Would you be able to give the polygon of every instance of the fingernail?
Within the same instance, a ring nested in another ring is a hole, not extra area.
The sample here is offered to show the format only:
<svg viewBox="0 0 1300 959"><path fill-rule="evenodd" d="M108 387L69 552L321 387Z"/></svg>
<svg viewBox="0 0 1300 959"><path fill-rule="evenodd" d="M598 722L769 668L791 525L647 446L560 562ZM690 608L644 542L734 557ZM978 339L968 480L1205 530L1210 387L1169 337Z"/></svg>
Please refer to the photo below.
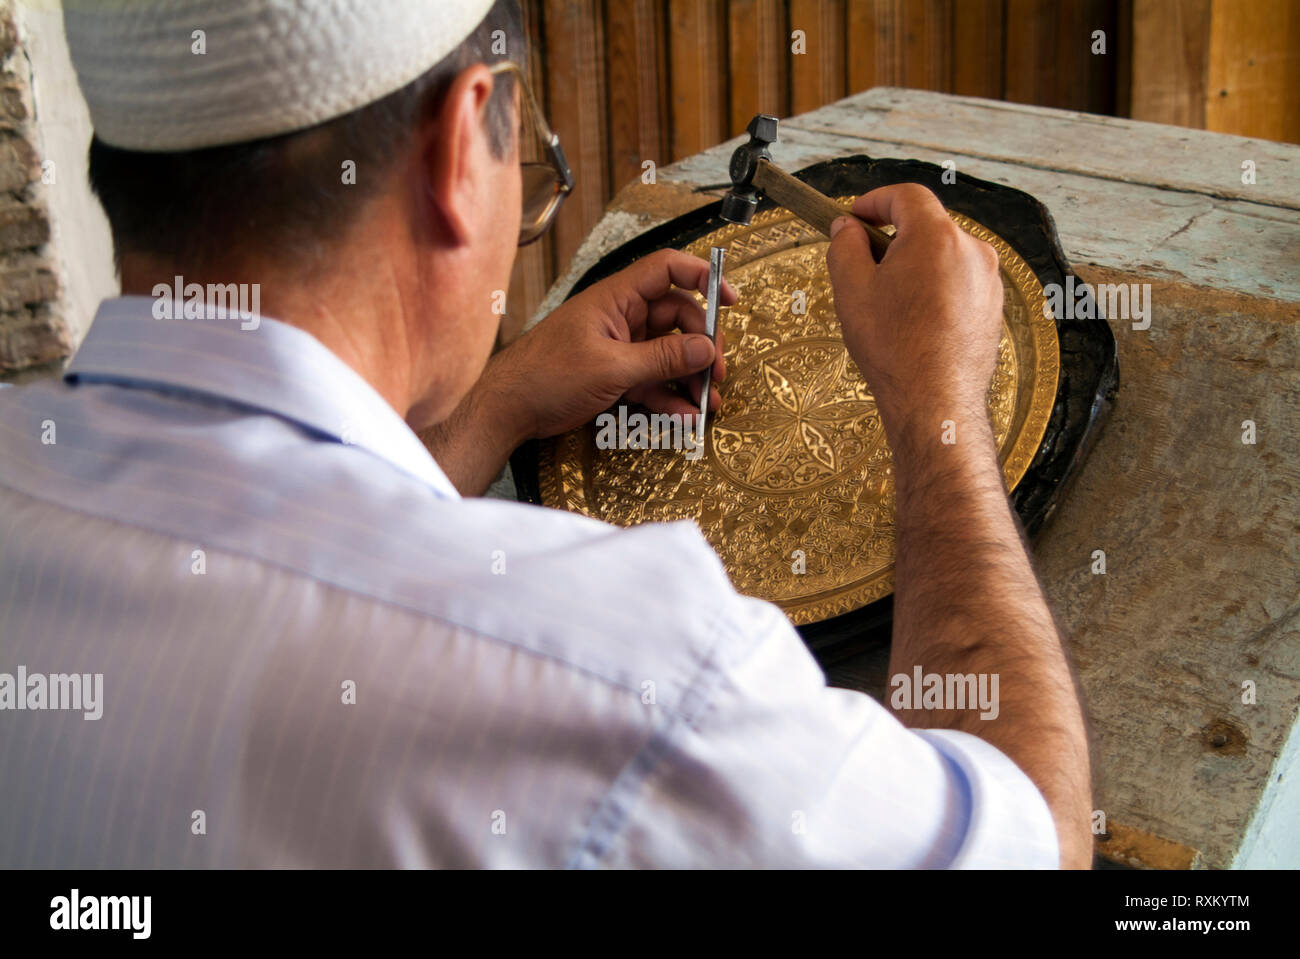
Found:
<svg viewBox="0 0 1300 959"><path fill-rule="evenodd" d="M848 223L848 218L845 216L840 216L833 221L830 227L830 237L833 239L844 227Z"/></svg>
<svg viewBox="0 0 1300 959"><path fill-rule="evenodd" d="M713 355L713 346L707 338L702 336L692 336L687 338L685 345L685 354L688 364L692 366L703 366L711 360Z"/></svg>

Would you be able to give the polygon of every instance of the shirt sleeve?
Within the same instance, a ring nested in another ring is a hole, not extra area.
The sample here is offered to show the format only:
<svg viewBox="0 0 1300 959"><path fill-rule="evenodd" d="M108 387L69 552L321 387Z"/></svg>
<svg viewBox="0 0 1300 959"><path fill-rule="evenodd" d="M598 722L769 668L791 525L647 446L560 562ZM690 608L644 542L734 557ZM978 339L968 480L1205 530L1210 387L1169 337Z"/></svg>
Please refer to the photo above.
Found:
<svg viewBox="0 0 1300 959"><path fill-rule="evenodd" d="M748 643L719 646L705 709L672 722L659 736L659 753L638 794L630 799L623 824L600 852L600 864L619 867L952 868L1057 868L1059 856L1055 825L1040 791L1008 757L976 736L956 731L912 731L866 694L825 686L825 676L779 608L735 595L731 628L748 633Z"/></svg>

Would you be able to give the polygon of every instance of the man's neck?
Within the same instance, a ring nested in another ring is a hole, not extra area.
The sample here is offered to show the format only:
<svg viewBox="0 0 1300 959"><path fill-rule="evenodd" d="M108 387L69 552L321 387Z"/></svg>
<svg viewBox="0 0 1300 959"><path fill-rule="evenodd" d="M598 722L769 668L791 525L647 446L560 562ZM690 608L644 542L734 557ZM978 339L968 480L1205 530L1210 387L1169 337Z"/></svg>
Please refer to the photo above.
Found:
<svg viewBox="0 0 1300 959"><path fill-rule="evenodd" d="M412 344L397 277L357 273L329 270L307 282L286 277L274 269L227 266L209 266L197 269L135 255L126 255L121 262L121 294L151 296L157 283L172 287L178 275L184 284L256 283L260 314L296 327L314 336L366 381L405 419L417 397L412 360L417 344Z"/></svg>

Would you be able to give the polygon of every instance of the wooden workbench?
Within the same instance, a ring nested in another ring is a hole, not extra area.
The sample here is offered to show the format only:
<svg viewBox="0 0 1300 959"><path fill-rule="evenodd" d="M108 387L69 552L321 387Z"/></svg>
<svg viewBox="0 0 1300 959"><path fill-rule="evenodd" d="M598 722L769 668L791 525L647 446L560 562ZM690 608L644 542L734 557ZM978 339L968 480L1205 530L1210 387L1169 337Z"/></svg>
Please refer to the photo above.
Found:
<svg viewBox="0 0 1300 959"><path fill-rule="evenodd" d="M1156 867L1300 866L1300 534L1300 147L1177 128L926 92L878 88L783 122L774 160L789 170L848 153L955 162L958 171L1030 192L1052 211L1067 258L1088 282L1151 283L1153 305L1149 330L1112 320L1119 348L1121 385L1117 404L1089 460L1035 547L1036 563L1081 679L1092 733L1096 805L1107 821L1097 851L1112 861ZM544 316L600 256L649 227L717 198L691 191L698 184L723 182L735 140L658 171L656 184L634 183L621 191L532 321ZM879 695L885 686L887 650L879 649L832 667L830 681ZM1095 549L1105 551L1106 573L1093 573ZM1256 443L1243 443L1245 420L1255 423ZM1253 162L1256 183L1242 183L1244 161Z"/></svg>

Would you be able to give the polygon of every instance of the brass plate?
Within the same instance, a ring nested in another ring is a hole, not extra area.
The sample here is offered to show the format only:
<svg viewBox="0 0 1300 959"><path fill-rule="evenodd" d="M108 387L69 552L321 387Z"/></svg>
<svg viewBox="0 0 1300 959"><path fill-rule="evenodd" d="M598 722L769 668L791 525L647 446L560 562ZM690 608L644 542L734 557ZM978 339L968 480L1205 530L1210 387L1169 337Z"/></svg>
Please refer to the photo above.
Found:
<svg viewBox="0 0 1300 959"><path fill-rule="evenodd" d="M707 451L693 462L680 451L647 449L599 450L594 424L541 444L538 487L543 503L623 526L693 518L718 554L738 591L778 603L795 624L811 623L851 611L889 595L892 589L895 496L889 450L872 395L844 347L827 274L825 238L785 209L759 213L748 226L728 225L690 244L685 250L706 260L712 244L726 247L726 277L739 293L739 304L718 314L726 339L728 377L721 385L722 409L710 425ZM1002 339L989 404L1006 485L1012 490L1026 472L1043 438L1057 392L1059 347L1055 324L1044 313L1044 288L1027 263L1002 239L967 217L951 214L961 227L994 245L1000 256L1005 298ZM793 312L794 290L805 290L807 315Z"/></svg>

